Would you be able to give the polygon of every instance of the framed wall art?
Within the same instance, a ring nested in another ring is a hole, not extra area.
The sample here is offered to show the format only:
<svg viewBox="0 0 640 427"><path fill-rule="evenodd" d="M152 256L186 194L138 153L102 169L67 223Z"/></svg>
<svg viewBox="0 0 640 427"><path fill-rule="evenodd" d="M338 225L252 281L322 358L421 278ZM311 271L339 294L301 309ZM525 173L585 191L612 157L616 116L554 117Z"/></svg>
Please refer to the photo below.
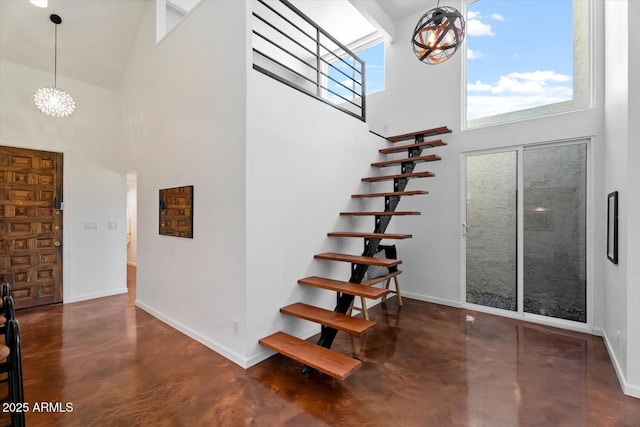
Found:
<svg viewBox="0 0 640 427"><path fill-rule="evenodd" d="M618 264L618 191L613 192L608 194L607 211L607 258L615 264Z"/></svg>
<svg viewBox="0 0 640 427"><path fill-rule="evenodd" d="M159 234L169 236L189 238L193 238L193 201L194 197L193 186L178 187L163 189L159 190Z"/></svg>

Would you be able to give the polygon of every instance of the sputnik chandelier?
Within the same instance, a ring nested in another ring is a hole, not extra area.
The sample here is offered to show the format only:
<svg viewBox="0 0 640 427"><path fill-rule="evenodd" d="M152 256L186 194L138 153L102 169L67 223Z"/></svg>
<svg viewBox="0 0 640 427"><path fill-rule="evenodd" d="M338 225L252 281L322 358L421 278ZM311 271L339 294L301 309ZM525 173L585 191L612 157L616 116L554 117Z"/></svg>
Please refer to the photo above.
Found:
<svg viewBox="0 0 640 427"><path fill-rule="evenodd" d="M76 107L75 102L71 95L65 91L57 88L57 27L62 21L59 15L51 14L50 19L55 25L55 39L54 62L54 87L43 87L38 89L34 94L34 102L36 107L43 113L53 117L66 117L72 114Z"/></svg>
<svg viewBox="0 0 640 427"><path fill-rule="evenodd" d="M447 60L456 52L463 42L465 34L465 22L461 13L453 7L444 6L440 7L438 2L435 8L430 10L423 15L418 22L413 33L412 42L414 52L420 61L431 65L441 63Z"/></svg>

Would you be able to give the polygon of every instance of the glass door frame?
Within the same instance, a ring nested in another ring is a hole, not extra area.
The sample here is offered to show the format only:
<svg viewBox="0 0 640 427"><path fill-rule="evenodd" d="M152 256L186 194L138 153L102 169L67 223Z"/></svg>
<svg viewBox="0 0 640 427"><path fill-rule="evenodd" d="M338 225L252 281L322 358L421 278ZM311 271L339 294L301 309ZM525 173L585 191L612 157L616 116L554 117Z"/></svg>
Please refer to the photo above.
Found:
<svg viewBox="0 0 640 427"><path fill-rule="evenodd" d="M593 294L594 260L594 225L593 202L595 198L593 192L594 187L593 183L594 175L593 137L583 137L557 141L507 146L497 148L460 152L460 183L461 187L460 198L461 225L460 248L461 259L460 268L460 303L462 308L526 321L581 332L592 333L594 313ZM587 314L585 323L524 312L524 170L524 148L550 148L578 144L586 144L587 157L586 162L586 270L587 274L586 287L586 308ZM476 155L502 153L510 151L517 151L517 240L516 244L517 252L517 281L516 285L517 311L513 311L466 302L466 273L467 259L466 255L467 179L467 157Z"/></svg>

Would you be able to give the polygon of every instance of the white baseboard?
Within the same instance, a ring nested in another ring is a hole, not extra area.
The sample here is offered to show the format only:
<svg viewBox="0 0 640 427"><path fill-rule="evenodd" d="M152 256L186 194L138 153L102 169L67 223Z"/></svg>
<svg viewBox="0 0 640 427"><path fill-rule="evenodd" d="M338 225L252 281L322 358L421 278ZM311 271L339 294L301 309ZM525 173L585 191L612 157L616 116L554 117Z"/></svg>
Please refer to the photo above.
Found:
<svg viewBox="0 0 640 427"><path fill-rule="evenodd" d="M627 384L624 388L624 392L626 395L640 399L640 386L631 385Z"/></svg>
<svg viewBox="0 0 640 427"><path fill-rule="evenodd" d="M161 313L149 306L138 300L135 300L135 306L145 311L154 317L202 344L236 364L245 369L249 367L248 358L245 358L217 342L206 337L193 330L179 322Z"/></svg>
<svg viewBox="0 0 640 427"><path fill-rule="evenodd" d="M83 295L71 297L67 298L68 297L63 297L63 303L67 304L68 303L72 303L89 300L99 298L122 294L127 293L127 287L119 289L109 291Z"/></svg>
<svg viewBox="0 0 640 427"><path fill-rule="evenodd" d="M247 368L251 366L255 365L267 359L276 354L278 354L274 351L269 349L264 349L264 350L251 356L247 358Z"/></svg>
<svg viewBox="0 0 640 427"><path fill-rule="evenodd" d="M609 338L605 331L601 331L602 335L605 345L613 364L615 371L624 394L636 398L640 398L640 386L629 384L619 362L615 352L613 351L613 347Z"/></svg>
<svg viewBox="0 0 640 427"><path fill-rule="evenodd" d="M458 308L462 308L462 304L456 301L427 296L404 291L400 294L404 297L437 304Z"/></svg>
<svg viewBox="0 0 640 427"><path fill-rule="evenodd" d="M137 267L137 263L135 262L129 262L128 260L127 264L128 266Z"/></svg>
<svg viewBox="0 0 640 427"><path fill-rule="evenodd" d="M248 357L244 357L229 349L223 345L202 335L181 323L163 314L144 303L136 299L135 305L159 320L204 345L234 363L245 369L263 361L276 354L274 351L260 347L260 351ZM301 332L293 334L303 339L307 339L319 333L320 329L319 326L311 325Z"/></svg>

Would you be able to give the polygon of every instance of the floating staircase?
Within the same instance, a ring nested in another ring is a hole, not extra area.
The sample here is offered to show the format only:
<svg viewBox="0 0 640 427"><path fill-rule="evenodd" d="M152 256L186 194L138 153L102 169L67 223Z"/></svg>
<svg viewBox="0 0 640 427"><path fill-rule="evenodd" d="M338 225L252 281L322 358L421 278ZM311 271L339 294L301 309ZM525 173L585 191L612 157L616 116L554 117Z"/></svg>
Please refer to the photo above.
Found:
<svg viewBox="0 0 640 427"><path fill-rule="evenodd" d="M341 216L375 216L375 227L372 233L340 231L327 233L331 237L364 239L365 250L362 255L353 255L328 252L315 255L316 260L346 262L351 264L351 276L348 282L314 276L297 280L300 285L320 288L337 292L338 302L333 312L302 303L295 303L280 309L280 313L322 324L321 335L317 345L282 332L278 332L259 340L260 344L284 355L305 365L305 372L314 369L342 381L360 367L360 361L330 349L337 332L341 331L356 336L364 334L374 326L374 322L347 315L355 297L361 297L375 300L388 294L390 290L361 285L368 267L372 266L392 267L401 264L402 260L375 258L381 239L392 239L399 240L411 238L412 234L386 234L386 229L393 216L420 215L420 212L406 211L395 211L402 196L427 195L427 191L419 190L405 191L409 179L434 177L432 172L414 172L415 165L422 163L442 160L438 155L421 155L424 149L446 145L441 139L427 141L425 138L452 132L446 126L385 138L389 142L395 143L403 141L413 140L413 144L394 146L378 150L383 154L406 152L408 157L372 163L371 167L380 168L401 166L401 173L363 178L365 182L393 181L393 191L376 193L354 194L351 198L365 198L384 197L384 211L364 212L340 212Z"/></svg>

